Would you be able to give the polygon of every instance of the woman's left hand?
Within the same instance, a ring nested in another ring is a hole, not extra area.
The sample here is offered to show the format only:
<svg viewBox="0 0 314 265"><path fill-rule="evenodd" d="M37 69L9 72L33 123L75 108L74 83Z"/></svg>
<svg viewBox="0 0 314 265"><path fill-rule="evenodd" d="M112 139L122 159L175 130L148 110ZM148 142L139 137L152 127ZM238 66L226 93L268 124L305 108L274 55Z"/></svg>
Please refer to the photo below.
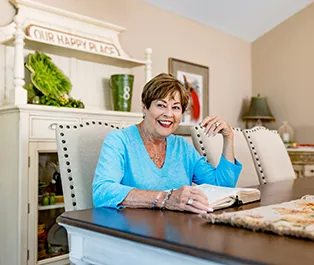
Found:
<svg viewBox="0 0 314 265"><path fill-rule="evenodd" d="M218 133L222 134L223 137L228 138L233 138L234 134L232 129L231 126L220 117L218 116L208 116L202 121L201 126L205 128L204 131L204 133L208 136L214 136Z"/></svg>

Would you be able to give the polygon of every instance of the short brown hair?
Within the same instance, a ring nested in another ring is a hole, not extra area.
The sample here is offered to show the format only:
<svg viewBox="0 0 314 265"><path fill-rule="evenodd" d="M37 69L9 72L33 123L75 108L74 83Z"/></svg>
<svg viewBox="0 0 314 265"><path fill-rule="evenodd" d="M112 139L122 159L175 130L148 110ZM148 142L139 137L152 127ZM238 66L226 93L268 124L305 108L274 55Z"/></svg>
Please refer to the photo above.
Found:
<svg viewBox="0 0 314 265"><path fill-rule="evenodd" d="M152 101L166 98L169 94L171 98L174 98L175 92L179 92L182 109L182 113L184 113L187 107L189 99L189 95L187 90L181 82L173 76L171 74L161 73L149 81L144 87L142 93L142 102L148 110L150 108Z"/></svg>

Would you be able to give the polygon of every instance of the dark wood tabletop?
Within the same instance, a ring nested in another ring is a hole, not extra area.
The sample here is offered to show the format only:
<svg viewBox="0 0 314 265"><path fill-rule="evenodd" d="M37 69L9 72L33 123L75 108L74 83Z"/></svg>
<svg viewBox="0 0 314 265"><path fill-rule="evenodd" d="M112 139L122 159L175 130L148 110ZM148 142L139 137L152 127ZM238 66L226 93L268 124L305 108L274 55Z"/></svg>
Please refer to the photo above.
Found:
<svg viewBox="0 0 314 265"><path fill-rule="evenodd" d="M314 264L314 242L297 238L277 235L270 233L255 232L240 228L235 228L227 225L209 224L194 214L181 212L138 209L124 209L120 211L108 208L96 208L93 209L69 212L65 212L58 218L58 222L141 243L222 263L229 264L282 264L286 265L293 264ZM233 208L225 209L225 211L230 211L246 209L297 199L307 194L314 194L314 178L303 178L258 186L261 191L262 197L261 201Z"/></svg>

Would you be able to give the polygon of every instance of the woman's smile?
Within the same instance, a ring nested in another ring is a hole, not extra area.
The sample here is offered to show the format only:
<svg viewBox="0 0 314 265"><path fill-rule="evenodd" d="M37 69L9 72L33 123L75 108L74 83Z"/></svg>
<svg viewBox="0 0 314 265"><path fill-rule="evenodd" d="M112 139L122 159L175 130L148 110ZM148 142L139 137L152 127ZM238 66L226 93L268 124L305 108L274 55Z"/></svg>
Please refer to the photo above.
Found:
<svg viewBox="0 0 314 265"><path fill-rule="evenodd" d="M160 125L161 126L164 128L170 128L172 126L173 122L172 121L164 120L158 120L158 122Z"/></svg>

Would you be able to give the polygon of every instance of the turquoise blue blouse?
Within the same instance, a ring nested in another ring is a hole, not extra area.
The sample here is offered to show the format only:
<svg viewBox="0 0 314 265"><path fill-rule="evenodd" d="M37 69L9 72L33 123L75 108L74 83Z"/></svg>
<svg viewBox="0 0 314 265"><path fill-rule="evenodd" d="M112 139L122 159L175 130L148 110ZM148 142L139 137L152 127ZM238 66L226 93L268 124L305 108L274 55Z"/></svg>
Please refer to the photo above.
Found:
<svg viewBox="0 0 314 265"><path fill-rule="evenodd" d="M201 156L192 145L180 136L171 135L166 138L166 155L163 167L159 169L150 158L145 147L136 125L127 128L110 132L106 137L101 150L93 181L93 201L95 207L107 207L120 208L120 204L131 190L134 188L146 190L163 190L176 189L186 185L191 185L193 182L197 184L202 184L206 183L221 186L234 187L239 177L242 166L236 159L234 164L230 162L222 156L218 165L216 168L207 162L205 158Z"/></svg>

